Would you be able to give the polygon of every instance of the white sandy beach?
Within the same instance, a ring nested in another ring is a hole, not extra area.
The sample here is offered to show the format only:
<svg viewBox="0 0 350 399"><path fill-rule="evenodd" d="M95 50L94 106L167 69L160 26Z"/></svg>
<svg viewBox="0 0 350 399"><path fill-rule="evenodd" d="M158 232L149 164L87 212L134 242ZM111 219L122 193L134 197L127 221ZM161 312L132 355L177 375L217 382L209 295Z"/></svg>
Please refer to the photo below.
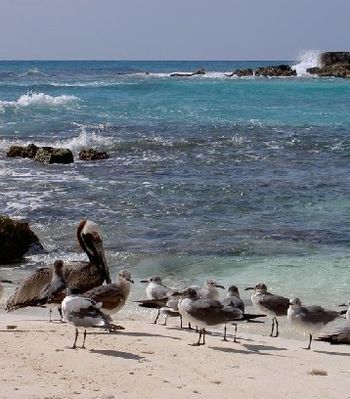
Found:
<svg viewBox="0 0 350 399"><path fill-rule="evenodd" d="M297 340L248 334L239 328L239 343L223 342L219 336L207 335L207 346L195 347L188 345L197 340L197 333L178 329L176 320L170 320L167 327L152 324L150 318L137 316L134 320L129 314L118 320L126 330L112 334L99 330L89 330L86 342L87 349L69 349L74 340L74 327L57 322L49 323L43 318L27 317L21 312L20 316L15 313L0 315L1 381L0 398L102 398L187 398L191 397L212 398L328 398L350 398L349 384L350 378L350 347L342 346L335 347L321 342L314 342L311 352L300 348L307 343ZM7 330L8 325L16 325L16 330ZM81 346L82 334L77 342Z"/></svg>

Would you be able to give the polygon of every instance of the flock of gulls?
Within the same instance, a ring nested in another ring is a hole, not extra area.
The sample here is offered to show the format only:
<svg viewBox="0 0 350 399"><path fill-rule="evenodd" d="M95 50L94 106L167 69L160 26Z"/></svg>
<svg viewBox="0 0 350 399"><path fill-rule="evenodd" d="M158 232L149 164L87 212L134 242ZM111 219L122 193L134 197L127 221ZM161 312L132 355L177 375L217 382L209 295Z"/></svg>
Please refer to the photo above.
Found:
<svg viewBox="0 0 350 399"><path fill-rule="evenodd" d="M101 231L94 222L84 219L78 223L76 234L78 242L89 260L68 262L57 260L52 267L44 267L36 269L21 282L6 303L6 311L10 312L20 308L36 306L49 306L51 322L52 306L57 306L63 322L71 323L75 328L75 336L72 348L76 348L80 328L84 329L82 348L85 348L86 332L87 328L98 327L111 332L124 328L113 323L111 315L120 311L127 301L133 281L128 270L123 270L118 273L116 281L112 283L104 252ZM203 287L193 286L180 289L170 289L163 284L161 278L156 276L140 282L146 284L147 299L136 301L141 307L158 309L154 323L163 315L165 325L169 317L176 317L180 319L180 327L183 328L183 319L187 322L189 328L195 327L198 334L198 341L192 344L196 346L204 345L207 329L211 327L224 326L223 340L227 341L226 334L227 323L235 326L234 342L236 342L237 330L237 322L263 322L259 319L269 316L272 320L270 337L278 337L279 333L278 317L286 316L290 323L309 335L309 343L305 349L310 349L314 334L333 321L345 315L347 321L342 328L330 334L321 336L316 339L334 344L350 344L350 302L339 306L348 306L347 310L337 311L324 309L320 306L303 306L299 298L291 299L268 292L266 284L260 283L245 290L252 290L251 301L257 313L247 313L237 287L232 284L228 289L226 298L220 300L218 289L225 289L213 279L208 279ZM0 298L3 292L2 283L10 283L6 280L0 280Z"/></svg>

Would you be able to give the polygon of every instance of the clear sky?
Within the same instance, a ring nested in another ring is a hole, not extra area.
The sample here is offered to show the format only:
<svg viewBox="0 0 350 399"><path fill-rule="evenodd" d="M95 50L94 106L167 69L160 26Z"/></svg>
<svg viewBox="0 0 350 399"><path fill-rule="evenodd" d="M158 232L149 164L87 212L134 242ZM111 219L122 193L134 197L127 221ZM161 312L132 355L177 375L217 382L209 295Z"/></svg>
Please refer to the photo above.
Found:
<svg viewBox="0 0 350 399"><path fill-rule="evenodd" d="M163 0L0 0L0 59L61 59L190 60L295 60L302 50L349 50L350 42L350 0Z"/></svg>

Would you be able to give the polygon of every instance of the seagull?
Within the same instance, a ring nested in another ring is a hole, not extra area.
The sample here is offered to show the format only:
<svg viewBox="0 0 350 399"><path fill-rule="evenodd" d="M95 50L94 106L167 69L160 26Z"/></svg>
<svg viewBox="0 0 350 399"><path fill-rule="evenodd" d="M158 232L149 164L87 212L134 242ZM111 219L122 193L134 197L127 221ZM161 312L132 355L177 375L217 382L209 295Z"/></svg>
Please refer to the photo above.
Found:
<svg viewBox="0 0 350 399"><path fill-rule="evenodd" d="M278 337L279 333L278 326L278 321L276 316L286 316L289 305L290 300L288 298L270 293L267 291L267 287L264 283L260 283L253 287L247 287L246 290L255 290L251 296L251 300L254 306L260 311L272 317L272 326L270 336L273 337ZM273 333L276 325L276 333L274 336Z"/></svg>
<svg viewBox="0 0 350 399"><path fill-rule="evenodd" d="M197 342L193 344L194 346L205 345L205 340L206 328L209 326L213 326L225 324L230 321L245 320L265 316L263 315L252 315L244 314L240 309L229 306L225 306L219 301L212 299L204 299L199 297L197 291L191 287L180 292L181 298L179 302L179 313L186 319L199 327L199 338Z"/></svg>
<svg viewBox="0 0 350 399"><path fill-rule="evenodd" d="M348 309L340 312L342 315L345 314L345 317L348 323L349 324L339 329L333 333L322 336L316 339L317 341L321 341L328 342L332 345L346 344L350 345L350 302L349 300L348 304L343 304L339 306L348 306Z"/></svg>
<svg viewBox="0 0 350 399"><path fill-rule="evenodd" d="M49 305L50 313L50 317L49 321L52 322L52 305L58 302L62 301L65 296L65 292L67 285L63 273L64 264L62 260L58 260L54 262L52 278L50 283L46 285L36 300L33 301L31 306L35 306L39 305L41 306L45 305ZM61 307L59 307L58 310L60 314L62 321L62 316Z"/></svg>
<svg viewBox="0 0 350 399"><path fill-rule="evenodd" d="M347 320L350 324L350 302L349 300L347 304L345 304L345 303L341 305L338 306L343 307L348 307L348 309L340 312L342 313L340 314L345 314L346 321Z"/></svg>
<svg viewBox="0 0 350 399"><path fill-rule="evenodd" d="M228 287L227 297L220 302L224 306L240 309L244 314L245 310L245 307L243 302L240 296L238 288L234 285L232 285ZM232 323L235 327L234 343L235 342L237 342L237 325L236 323ZM224 332L224 336L223 341L227 341L226 336L226 332L227 328L225 322Z"/></svg>
<svg viewBox="0 0 350 399"><path fill-rule="evenodd" d="M79 295L79 290L74 288L70 290L70 293L64 299L61 304L63 316L63 321L67 322L75 326L75 338L72 349L76 348L77 339L79 334L78 327L82 327L85 329L83 343L81 348L85 349L86 329L90 327L98 327L105 328L111 331L115 330L116 326L112 324L110 316L104 313L100 310L102 306L102 302L98 303L91 299Z"/></svg>
<svg viewBox="0 0 350 399"><path fill-rule="evenodd" d="M312 338L312 333L317 331L324 327L327 324L333 321L342 314L339 312L325 309L320 306L302 306L301 302L299 298L296 298L292 300L291 299L287 314L288 321L305 332L309 332L309 346L303 349L310 350L311 346Z"/></svg>
<svg viewBox="0 0 350 399"><path fill-rule="evenodd" d="M204 284L204 286L200 288L201 287L193 286L189 288L194 288L197 292L198 296L203 299L208 299L219 300L219 293L217 289L218 288L224 289L226 288L222 285L221 285L214 280L212 279L208 279Z"/></svg>
<svg viewBox="0 0 350 399"><path fill-rule="evenodd" d="M118 273L116 282L110 284L102 285L84 293L83 296L91 299L97 302L102 302L102 308L105 312L109 314L113 314L119 312L124 306L128 298L130 292L131 286L134 282L131 277L130 271L123 270Z"/></svg>
<svg viewBox="0 0 350 399"><path fill-rule="evenodd" d="M148 284L146 288L146 293L148 300L138 301L140 307L154 308L158 309L156 317L153 324L156 324L160 315L160 309L165 306L170 296L174 291L163 284L161 278L157 276L150 278L146 280L141 280L141 283L145 283Z"/></svg>
<svg viewBox="0 0 350 399"><path fill-rule="evenodd" d="M167 326L166 325L168 317L179 317L180 319L180 327L182 330L183 326L182 321L182 316L179 311L179 294L178 292L174 292L168 299L165 305L166 306L161 307L159 312L165 316L164 323L163 325Z"/></svg>

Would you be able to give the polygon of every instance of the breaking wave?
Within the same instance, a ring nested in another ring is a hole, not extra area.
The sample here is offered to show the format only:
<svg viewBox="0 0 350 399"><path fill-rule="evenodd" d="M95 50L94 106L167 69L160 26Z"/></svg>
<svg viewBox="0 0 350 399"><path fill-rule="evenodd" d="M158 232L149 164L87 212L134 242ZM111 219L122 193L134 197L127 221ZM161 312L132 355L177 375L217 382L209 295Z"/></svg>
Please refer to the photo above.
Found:
<svg viewBox="0 0 350 399"><path fill-rule="evenodd" d="M311 76L310 75L307 71L308 68L321 66L320 65L320 56L321 52L316 50L308 50L310 51L305 51L299 56L300 62L292 67L297 73L297 76L303 77L307 76Z"/></svg>
<svg viewBox="0 0 350 399"><path fill-rule="evenodd" d="M33 106L44 106L53 107L65 105L74 101L78 100L78 98L74 96L70 95L52 96L47 94L41 93L30 92L26 94L19 97L18 100L12 101L0 101L0 111L4 111L7 108L19 108Z"/></svg>

